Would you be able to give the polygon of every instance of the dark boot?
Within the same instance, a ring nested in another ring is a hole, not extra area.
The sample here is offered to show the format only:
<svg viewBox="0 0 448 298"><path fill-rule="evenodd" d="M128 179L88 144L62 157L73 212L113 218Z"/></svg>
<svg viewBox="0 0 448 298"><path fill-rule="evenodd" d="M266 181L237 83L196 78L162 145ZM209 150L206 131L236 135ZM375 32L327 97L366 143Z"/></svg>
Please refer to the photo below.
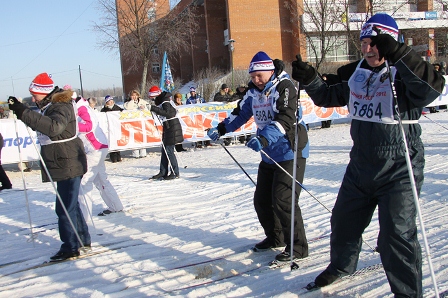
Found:
<svg viewBox="0 0 448 298"><path fill-rule="evenodd" d="M50 257L50 260L54 262L61 261L74 257L78 257L80 255L79 251L67 252L58 251L54 256Z"/></svg>
<svg viewBox="0 0 448 298"><path fill-rule="evenodd" d="M316 277L315 281L315 285L318 287L323 287L329 285L335 281L339 278L339 276L331 274L329 270L327 269L326 269Z"/></svg>
<svg viewBox="0 0 448 298"><path fill-rule="evenodd" d="M162 179L164 178L165 174L163 174L159 172L159 173L155 175L150 178L151 179L157 180Z"/></svg>

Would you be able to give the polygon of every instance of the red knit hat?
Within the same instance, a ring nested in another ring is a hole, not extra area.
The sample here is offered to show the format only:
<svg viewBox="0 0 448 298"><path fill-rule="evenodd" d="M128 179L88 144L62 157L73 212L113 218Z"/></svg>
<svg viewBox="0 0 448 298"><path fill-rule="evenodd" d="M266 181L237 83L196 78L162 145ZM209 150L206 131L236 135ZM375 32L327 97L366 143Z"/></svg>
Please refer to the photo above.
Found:
<svg viewBox="0 0 448 298"><path fill-rule="evenodd" d="M159 96L162 92L162 90L157 86L153 86L149 89L148 96L151 97L155 97Z"/></svg>
<svg viewBox="0 0 448 298"><path fill-rule="evenodd" d="M50 93L54 88L54 83L52 79L51 80L51 76L46 73L42 73L38 75L37 75L33 81L31 83L29 89L30 93L35 94L46 95Z"/></svg>

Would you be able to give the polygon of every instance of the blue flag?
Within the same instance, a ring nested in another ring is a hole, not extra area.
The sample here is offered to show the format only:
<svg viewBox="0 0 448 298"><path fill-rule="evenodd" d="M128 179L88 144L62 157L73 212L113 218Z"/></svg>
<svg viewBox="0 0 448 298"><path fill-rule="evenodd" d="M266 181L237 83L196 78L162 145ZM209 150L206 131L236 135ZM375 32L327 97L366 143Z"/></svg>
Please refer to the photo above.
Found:
<svg viewBox="0 0 448 298"><path fill-rule="evenodd" d="M159 86L161 90L168 92L172 92L174 89L174 84L172 76L170 67L168 62L167 53L165 52L164 54L162 68L161 77Z"/></svg>

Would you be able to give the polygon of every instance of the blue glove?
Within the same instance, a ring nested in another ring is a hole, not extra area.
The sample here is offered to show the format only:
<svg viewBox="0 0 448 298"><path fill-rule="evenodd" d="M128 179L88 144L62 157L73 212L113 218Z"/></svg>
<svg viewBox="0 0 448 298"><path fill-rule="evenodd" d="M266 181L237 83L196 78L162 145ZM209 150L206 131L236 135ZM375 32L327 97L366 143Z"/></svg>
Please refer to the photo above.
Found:
<svg viewBox="0 0 448 298"><path fill-rule="evenodd" d="M207 131L207 135L212 141L216 141L220 138L220 134L217 128L213 127L215 128L212 128Z"/></svg>
<svg viewBox="0 0 448 298"><path fill-rule="evenodd" d="M260 141L259 137L253 137L255 138L251 138L247 143L246 146L254 150L254 151L259 152L263 147L262 143Z"/></svg>

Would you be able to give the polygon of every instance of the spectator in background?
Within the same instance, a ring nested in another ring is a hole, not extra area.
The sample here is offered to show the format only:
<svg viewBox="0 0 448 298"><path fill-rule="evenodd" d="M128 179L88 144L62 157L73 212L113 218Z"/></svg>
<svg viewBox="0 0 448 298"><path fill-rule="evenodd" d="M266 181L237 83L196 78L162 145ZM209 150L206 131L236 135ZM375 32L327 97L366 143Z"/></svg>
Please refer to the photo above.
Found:
<svg viewBox="0 0 448 298"><path fill-rule="evenodd" d="M447 53L447 49L445 44L443 44L442 49L442 56L445 57L446 57Z"/></svg>
<svg viewBox="0 0 448 298"><path fill-rule="evenodd" d="M103 109L102 107L101 112L122 111L123 111L123 109L117 105L115 103L112 96L108 95L106 95L105 99L105 103ZM122 160L121 154L120 151L109 152L110 159L112 163L121 162Z"/></svg>
<svg viewBox="0 0 448 298"><path fill-rule="evenodd" d="M9 118L7 113L5 113L5 111L3 107L1 105L0 108L0 119L5 119Z"/></svg>
<svg viewBox="0 0 448 298"><path fill-rule="evenodd" d="M430 62L432 54L431 50L428 48L426 52L426 58L427 62Z"/></svg>
<svg viewBox="0 0 448 298"><path fill-rule="evenodd" d="M190 96L186 101L186 105L190 104L194 104L205 103L205 100L196 93L196 89L194 87L190 87Z"/></svg>
<svg viewBox="0 0 448 298"><path fill-rule="evenodd" d="M246 93L248 89L248 86L244 84L240 84L236 89L236 91L233 96L233 101L237 101L242 99ZM250 134L246 135L242 135L238 137L239 142L242 144L250 140L251 136Z"/></svg>
<svg viewBox="0 0 448 298"><path fill-rule="evenodd" d="M90 216L92 209L92 193L94 184L100 193L101 197L108 208L97 215L101 216L122 211L123 206L114 187L108 179L106 171L105 161L108 151L107 137L99 125L99 120L95 111L96 102L96 98L90 98L88 101L81 97L77 99L76 104L78 115L78 125L79 137L83 143L87 158L87 172L83 175L78 199L80 207L86 221Z"/></svg>
<svg viewBox="0 0 448 298"><path fill-rule="evenodd" d="M182 100L182 94L178 93L177 93L175 94L174 95L174 102L176 106L178 106L183 105ZM184 149L182 143L178 143L180 144L176 144L175 147L176 152L177 152L188 151Z"/></svg>
<svg viewBox="0 0 448 298"><path fill-rule="evenodd" d="M0 191L4 189L11 189L12 187L12 186L11 182L3 168L1 162L1 151L4 145L4 141L1 132L0 134L0 181L1 185L0 187Z"/></svg>
<svg viewBox="0 0 448 298"><path fill-rule="evenodd" d="M183 105L182 100L182 94L178 93L175 93L174 96L174 103L177 105L175 106Z"/></svg>
<svg viewBox="0 0 448 298"><path fill-rule="evenodd" d="M247 86L243 84L240 84L236 89L236 93L234 93L233 97L234 97L233 101L239 100L243 98L247 91Z"/></svg>
<svg viewBox="0 0 448 298"><path fill-rule="evenodd" d="M445 61L441 61L440 64L440 71L442 75L446 75L446 63Z"/></svg>
<svg viewBox="0 0 448 298"><path fill-rule="evenodd" d="M132 90L129 94L130 100L129 100L124 104L124 108L127 110L148 110L148 102L140 98L140 93L136 90ZM142 149L136 149L132 151L132 156L135 158L143 158L147 156L147 152L145 148L140 148Z"/></svg>
<svg viewBox="0 0 448 298"><path fill-rule="evenodd" d="M159 173L151 177L150 179L161 180L171 180L179 177L179 169L177 160L174 152L175 144L183 142L183 138L182 127L179 120L176 116L177 114L177 110L173 105L171 101L171 93L163 91L158 86L152 86L149 91L149 97L154 99L155 104L150 107L151 112L155 113L163 125L161 156Z"/></svg>
<svg viewBox="0 0 448 298"><path fill-rule="evenodd" d="M190 104L194 104L205 103L205 100L196 93L196 89L194 87L190 87L190 96L186 101L186 105ZM203 144L203 142L198 142L194 145L198 148L202 148ZM209 141L205 141L204 144L205 146L209 146L210 144L210 142Z"/></svg>
<svg viewBox="0 0 448 298"><path fill-rule="evenodd" d="M220 91L215 94L214 99L215 102L229 102L234 100L233 96L234 92L226 85L228 84L222 84L221 89Z"/></svg>

